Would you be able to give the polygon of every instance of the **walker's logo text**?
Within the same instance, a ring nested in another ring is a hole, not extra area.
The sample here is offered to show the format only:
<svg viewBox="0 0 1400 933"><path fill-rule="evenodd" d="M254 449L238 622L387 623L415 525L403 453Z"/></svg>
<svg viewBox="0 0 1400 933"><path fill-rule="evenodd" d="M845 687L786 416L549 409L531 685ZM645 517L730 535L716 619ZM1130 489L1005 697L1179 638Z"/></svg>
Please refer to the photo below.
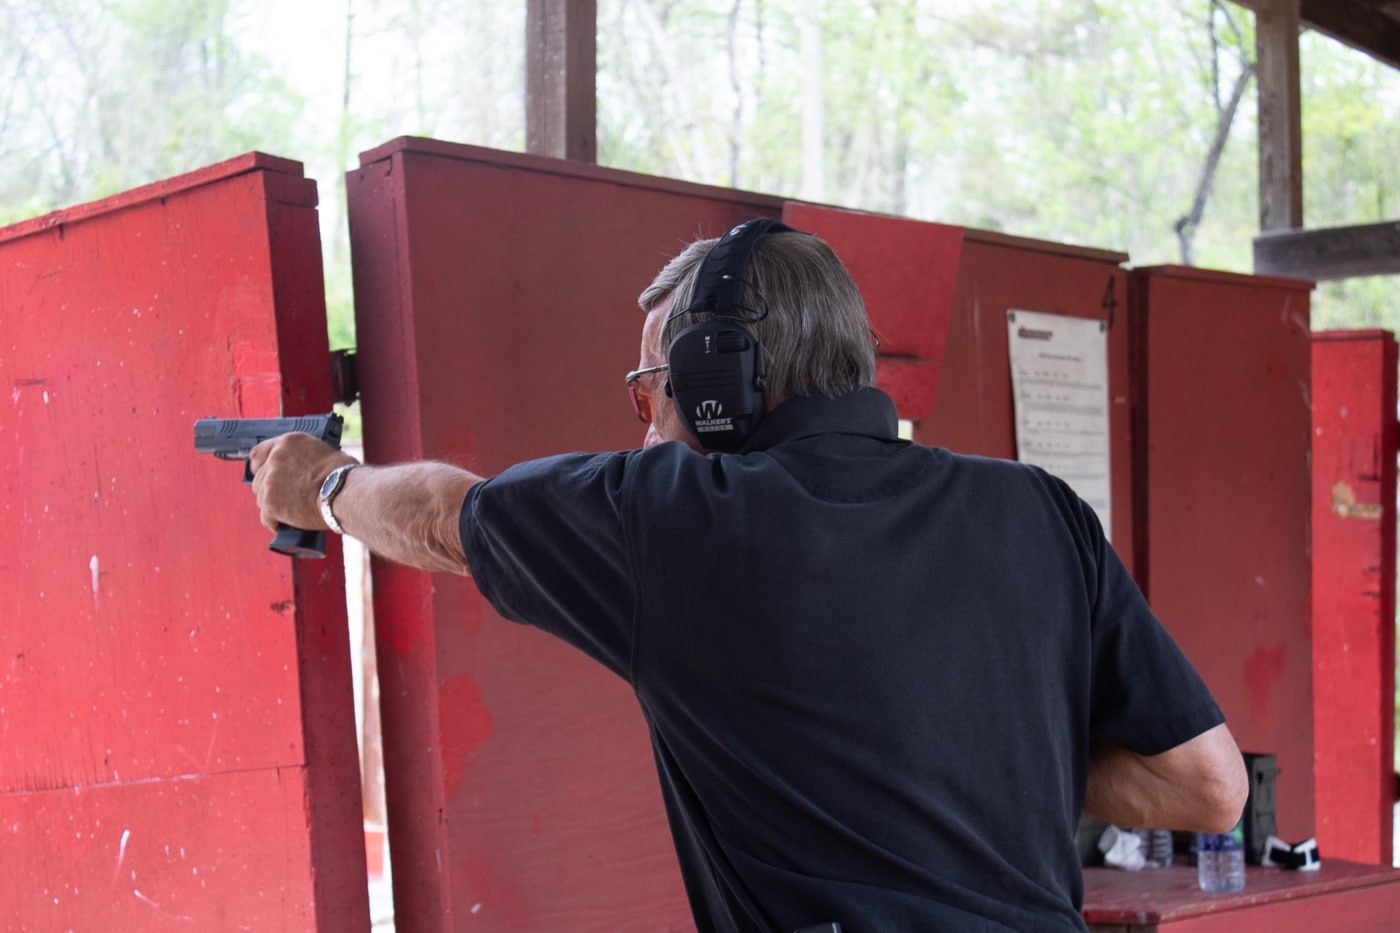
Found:
<svg viewBox="0 0 1400 933"><path fill-rule="evenodd" d="M699 433L722 431L732 430L732 418L723 416L723 406L718 400L705 400L698 405L695 412L696 416L695 429Z"/></svg>

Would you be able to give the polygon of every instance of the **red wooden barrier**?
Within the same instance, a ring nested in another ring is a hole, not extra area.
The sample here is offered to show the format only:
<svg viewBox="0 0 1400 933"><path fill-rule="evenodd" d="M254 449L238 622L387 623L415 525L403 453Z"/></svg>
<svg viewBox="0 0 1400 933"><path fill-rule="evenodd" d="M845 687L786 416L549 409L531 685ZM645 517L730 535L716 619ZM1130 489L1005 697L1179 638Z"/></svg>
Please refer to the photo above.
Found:
<svg viewBox="0 0 1400 933"><path fill-rule="evenodd" d="M490 475L521 459L569 450L635 447L644 436L627 399L622 376L637 364L641 322L635 298L671 253L702 232L716 234L749 216L778 214L775 200L651 180L593 167L420 140L398 140L365 154L348 182L366 454L375 463L422 457L449 459ZM690 922L642 719L628 685L577 651L533 629L500 620L481 600L470 580L409 571L376 560L373 574L390 841L397 922L412 932L462 929L685 928Z"/></svg>
<svg viewBox="0 0 1400 933"><path fill-rule="evenodd" d="M1157 613L1210 685L1244 751L1278 755L1277 820L1280 837L1298 842L1314 834L1313 771L1310 519L1309 282L1236 275L1177 267L1134 269L1130 281L1134 376L1136 521L1140 522L1135 571Z"/></svg>
<svg viewBox="0 0 1400 933"><path fill-rule="evenodd" d="M636 446L643 435L627 401L621 377L637 363L641 322L635 298L669 257L698 235L715 235L752 216L780 216L784 202L760 195L672 182L589 166L421 140L397 140L367 154L348 179L367 455L379 462L427 456L450 459L489 475L521 459L568 450ZM643 723L628 686L574 650L533 630L501 621L481 602L470 581L425 575L375 563L375 597L396 914L405 929L658 929L690 926ZM935 301L940 267L956 257L957 230L893 220L902 233L849 244L856 265L874 261L870 245L894 246L893 259L907 258L905 281L921 284L910 300ZM932 352L940 329L889 298L871 303L874 326L899 353ZM782 215L836 239L863 221L805 214ZM909 383L925 393L931 360L909 357L922 371Z"/></svg>
<svg viewBox="0 0 1400 933"><path fill-rule="evenodd" d="M253 153L193 174L0 230L0 564L0 872L0 925L17 930L365 930L368 914L342 574L336 547L328 560L297 564L270 553L240 467L193 453L192 424L198 416L264 416L328 410L331 405L315 191L298 164Z"/></svg>
<svg viewBox="0 0 1400 933"><path fill-rule="evenodd" d="M1114 539L1164 619L1210 682L1246 747L1279 755L1279 831L1290 838L1310 835L1313 823L1307 535L1307 284L1168 268L1135 271L1126 289L1121 255L967 231L963 239L933 413L921 418L917 391L905 401L919 440L996 456L1015 456L1006 317L1012 308L1101 320L1106 336ZM641 438L621 392L621 372L635 364L640 320L633 299L662 262L686 241L754 215L781 215L838 241L874 243L859 230L867 219L738 192L686 185L586 166L405 138L365 154L349 184L368 454L374 462L440 456L489 474L523 458L572 449L630 446ZM391 840L399 921L413 931L469 926L522 929L600 924L625 930L688 924L640 719L625 685L560 643L495 618L468 582L375 565ZM935 366L937 332L908 332L873 299L871 311L891 359Z"/></svg>
<svg viewBox="0 0 1400 933"><path fill-rule="evenodd" d="M0 611L0 640L12 659L0 684L0 828L11 827L0 865L13 884L0 907L21 928L363 928L368 922L338 548L325 563L295 564L270 554L235 467L193 456L189 423L207 414L273 415L330 407L314 188L296 164L253 154L182 178L0 231L0 312L13 339L0 364L12 405L0 408L0 584L16 597ZM640 439L619 381L637 357L636 293L680 244L753 215L781 216L832 241L865 288L882 344L881 378L924 441L1002 457L1015 455L1003 314L1014 307L1102 319L1109 330L1114 537L1178 639L1208 677L1245 746L1280 755L1279 833L1298 839L1312 830L1309 642L1304 513L1307 285L1170 268L1133 273L1133 393L1117 255L880 218L582 166L403 139L366 154L350 185L369 455L375 460L446 456L485 472L556 450L632 445ZM376 565L376 602L400 929L687 926L640 717L625 687L560 643L492 617L468 583ZM1391 629L1393 536L1369 534L1371 589L1318 569L1366 604L1361 628L1317 623L1318 830L1328 857L1371 815L1387 835ZM1393 504L1394 340L1366 365L1389 375L1389 395L1377 399L1370 461L1348 446L1315 528ZM1376 657L1376 686L1334 666L1361 646ZM1326 716L1377 723L1358 746ZM1127 454L1130 395L1140 429L1133 463ZM1386 857L1389 837L1356 843Z"/></svg>
<svg viewBox="0 0 1400 933"><path fill-rule="evenodd" d="M969 454L1016 459L1017 453L1006 315L1009 310L1044 312L1105 322L1107 337L1109 392L1109 451L1112 510L1111 540L1131 571L1133 518L1130 476L1128 339L1125 274L1119 265L1127 260L1126 254L966 230L961 252L937 400L930 414L915 424L915 440Z"/></svg>
<svg viewBox="0 0 1400 933"><path fill-rule="evenodd" d="M1317 835L1323 856L1389 865L1392 861L1395 784L1393 752L1395 717L1396 419L1397 346L1393 334L1373 330L1314 334L1312 349L1313 482L1312 487L1314 705Z"/></svg>
<svg viewBox="0 0 1400 933"><path fill-rule="evenodd" d="M957 227L793 202L784 205L783 220L791 226L820 235L841 258L862 294L872 326L878 333L877 386L891 396L902 419L918 420L933 410L943 363L964 230Z"/></svg>

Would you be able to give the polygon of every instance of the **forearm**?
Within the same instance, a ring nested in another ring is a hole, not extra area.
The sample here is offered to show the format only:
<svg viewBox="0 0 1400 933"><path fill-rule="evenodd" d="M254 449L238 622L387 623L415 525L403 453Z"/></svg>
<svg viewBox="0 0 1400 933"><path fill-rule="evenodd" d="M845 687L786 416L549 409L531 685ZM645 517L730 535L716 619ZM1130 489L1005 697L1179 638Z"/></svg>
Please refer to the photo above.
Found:
<svg viewBox="0 0 1400 933"><path fill-rule="evenodd" d="M468 574L469 570L460 539L459 514L467 493L481 478L465 470L445 463L423 462L387 467L363 466L349 472L345 485L334 501L334 513L347 533L362 541L371 552L392 561L425 570Z"/></svg>
<svg viewBox="0 0 1400 933"><path fill-rule="evenodd" d="M269 439L251 450L249 464L254 473L253 486L264 526L274 530L281 523L306 530L327 527L319 507L319 491L323 481L338 465L355 464L331 504L333 515L344 530L364 543L373 553L402 564L430 571L469 573L459 534L459 517L467 492L482 478L461 468L438 462L418 462L384 467L360 466L354 458L306 434L291 433Z"/></svg>
<svg viewBox="0 0 1400 933"><path fill-rule="evenodd" d="M1225 832L1237 822L1249 790L1243 760L1227 728L1222 724L1160 755L1142 756L1110 745L1097 748L1090 757L1084 811L1110 823L1127 827L1140 826L1211 832Z"/></svg>

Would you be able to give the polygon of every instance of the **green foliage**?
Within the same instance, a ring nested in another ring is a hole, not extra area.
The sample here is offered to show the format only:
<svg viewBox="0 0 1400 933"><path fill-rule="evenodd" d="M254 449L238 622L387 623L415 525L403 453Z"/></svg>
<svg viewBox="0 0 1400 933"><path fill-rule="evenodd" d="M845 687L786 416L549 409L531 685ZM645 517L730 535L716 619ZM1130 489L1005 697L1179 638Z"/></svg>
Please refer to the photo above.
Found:
<svg viewBox="0 0 1400 933"><path fill-rule="evenodd" d="M1396 70L1380 64L1366 56L1315 35L1305 34L1300 41L1300 57L1304 63L1302 84L1303 114L1305 215L1309 226L1322 227L1392 220L1400 216L1400 88ZM1313 171L1316 166L1332 170Z"/></svg>
<svg viewBox="0 0 1400 933"><path fill-rule="evenodd" d="M1257 116L1253 84L1253 14L1225 0L964 0L828 0L817 4L788 0L607 0L599 5L599 161L639 171L1049 239L1125 250L1138 265L1183 262L1248 273L1258 224ZM1309 227L1400 217L1400 188L1393 153L1400 150L1400 74L1323 36L1302 36L1306 211ZM1316 318L1327 326L1370 325L1400 319L1400 293L1382 279L1326 284L1315 295ZM1237 111L1228 108L1237 83L1242 94Z"/></svg>
<svg viewBox="0 0 1400 933"><path fill-rule="evenodd" d="M1400 93L1397 71L1314 33L1300 37L1303 113L1304 215L1310 228L1393 221L1400 217ZM1320 283L1312 298L1314 330L1374 327L1400 331L1400 283L1395 276L1358 278Z"/></svg>
<svg viewBox="0 0 1400 933"><path fill-rule="evenodd" d="M273 71L266 59L241 49L230 37L227 2L184 3L179 0L130 0L126 3L52 2L36 5L6 4L0 11L0 49L6 62L0 108L0 221L10 221L163 178L269 143L286 146L304 102Z"/></svg>
<svg viewBox="0 0 1400 933"><path fill-rule="evenodd" d="M434 136L516 149L523 142L523 5L477 0L310 0L289 8L238 0L0 0L0 226L107 195L255 150L298 159L320 183L331 346L355 345L344 193L340 178L354 152L403 134Z"/></svg>
<svg viewBox="0 0 1400 933"><path fill-rule="evenodd" d="M1233 32L1211 47L1211 3L1195 0L1164 4L1053 1L940 4L910 0L833 0L820 4L773 1L731 4L617 0L609 28L600 28L600 154L611 164L711 183L729 184L860 208L1121 248L1161 262L1176 252L1172 222L1190 207L1202 160L1215 130L1216 100L1208 90L1213 75L1242 71L1248 36ZM1248 259L1248 235L1230 258ZM1253 220L1237 213L1228 220L1234 230ZM721 146L739 150L738 160L724 160ZM683 97L707 90L699 108ZM1248 189L1254 180L1240 176L1236 188Z"/></svg>
<svg viewBox="0 0 1400 933"><path fill-rule="evenodd" d="M1253 59L1253 14L1222 0L602 0L598 7L598 150L603 165L841 205L1128 251L1136 264L1180 262L1184 245L1199 264L1248 272L1257 220L1256 112L1251 87L1228 126L1222 118L1231 91ZM257 149L302 160L320 184L332 344L353 345L354 331L343 184L356 152L402 134L416 134L510 149L523 146L524 4L476 0L310 0L282 7L237 0L0 0L0 223L11 222ZM1309 227L1400 218L1400 185L1393 153L1400 151L1400 74L1319 35L1302 36L1305 212ZM1314 300L1318 326L1394 326L1400 318L1400 291L1365 279L1321 286ZM1214 172L1206 171L1217 129L1229 128Z"/></svg>

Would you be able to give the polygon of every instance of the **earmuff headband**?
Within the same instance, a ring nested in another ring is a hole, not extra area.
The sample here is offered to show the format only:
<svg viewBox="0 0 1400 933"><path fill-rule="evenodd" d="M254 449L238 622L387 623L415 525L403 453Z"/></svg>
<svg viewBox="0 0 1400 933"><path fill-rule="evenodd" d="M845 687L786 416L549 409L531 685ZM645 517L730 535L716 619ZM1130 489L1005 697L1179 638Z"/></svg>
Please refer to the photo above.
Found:
<svg viewBox="0 0 1400 933"><path fill-rule="evenodd" d="M790 227L774 219L756 219L736 226L723 235L706 256L698 273L690 304L684 309L671 315L672 319L691 313L719 314L739 317L743 309L741 304L745 285L745 273L760 241L769 234L779 232L796 232Z"/></svg>

